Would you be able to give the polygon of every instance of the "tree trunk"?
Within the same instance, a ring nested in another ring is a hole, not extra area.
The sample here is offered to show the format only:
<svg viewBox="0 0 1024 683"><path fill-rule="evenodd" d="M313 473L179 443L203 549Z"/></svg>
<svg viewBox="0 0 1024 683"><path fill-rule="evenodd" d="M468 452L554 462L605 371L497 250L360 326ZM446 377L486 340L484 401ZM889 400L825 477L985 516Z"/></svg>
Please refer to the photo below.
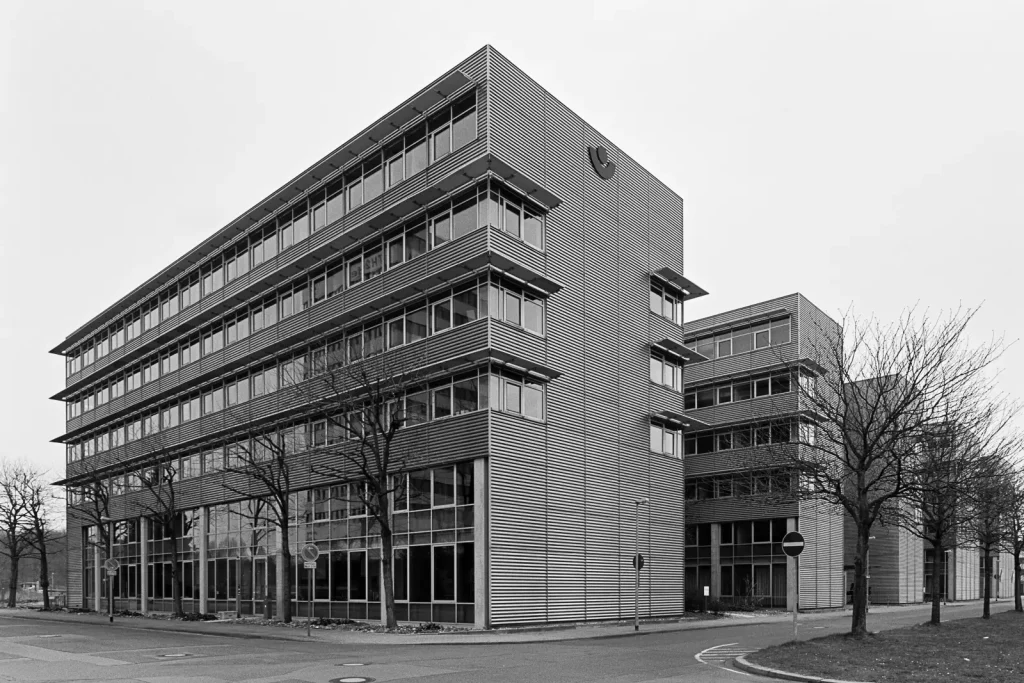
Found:
<svg viewBox="0 0 1024 683"><path fill-rule="evenodd" d="M10 559L10 570L9 591L7 607L12 608L16 607L19 576L19 563L20 559L17 554L13 553Z"/></svg>
<svg viewBox="0 0 1024 683"><path fill-rule="evenodd" d="M867 564L866 560L869 542L868 537L869 529L858 529L857 540L854 561L854 584L852 605L853 609L851 629L851 634L855 636L862 636L867 634L867 593L866 570Z"/></svg>
<svg viewBox="0 0 1024 683"><path fill-rule="evenodd" d="M934 545L935 561L935 565L938 569L933 571L932 606L930 624L934 626L941 626L941 595L944 589L944 585L940 585L946 570L945 561L945 551L938 545Z"/></svg>
<svg viewBox="0 0 1024 683"><path fill-rule="evenodd" d="M1021 561L1021 553L1019 549L1014 555L1014 603L1016 612L1024 612L1024 606L1022 606L1022 600L1021 577L1022 570Z"/></svg>
<svg viewBox="0 0 1024 683"><path fill-rule="evenodd" d="M43 611L50 611L49 578L48 559L44 539L40 534L39 541L40 579L40 585L43 595Z"/></svg>
<svg viewBox="0 0 1024 683"><path fill-rule="evenodd" d="M181 617L184 613L182 601L181 572L178 549L178 538L176 522L172 522L171 527L171 564L172 586L172 612L174 616Z"/></svg>
<svg viewBox="0 0 1024 683"><path fill-rule="evenodd" d="M984 551L984 571L983 600L983 619L989 619L991 615L990 609L991 593L991 561L990 548L986 547Z"/></svg>
<svg viewBox="0 0 1024 683"><path fill-rule="evenodd" d="M279 546L277 554L276 597L276 606L278 617L283 623L290 623L292 619L290 590L291 562L290 543L287 524L279 525Z"/></svg>
<svg viewBox="0 0 1024 683"><path fill-rule="evenodd" d="M393 629L397 627L397 622L395 612L393 569L393 535L390 525L382 525L381 529L382 549L381 561L384 586L384 624L387 629Z"/></svg>

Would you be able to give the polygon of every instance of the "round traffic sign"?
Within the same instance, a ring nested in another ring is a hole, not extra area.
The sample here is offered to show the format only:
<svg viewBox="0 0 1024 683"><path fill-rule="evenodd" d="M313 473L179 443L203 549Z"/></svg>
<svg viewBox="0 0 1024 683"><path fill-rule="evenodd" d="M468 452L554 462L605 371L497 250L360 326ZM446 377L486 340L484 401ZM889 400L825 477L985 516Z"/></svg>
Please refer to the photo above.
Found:
<svg viewBox="0 0 1024 683"><path fill-rule="evenodd" d="M788 556L793 557L797 557L803 552L805 545L804 537L797 530L786 533L782 540L782 548L784 553Z"/></svg>
<svg viewBox="0 0 1024 683"><path fill-rule="evenodd" d="M639 570L643 568L645 563L644 556L638 552L632 559L632 564L634 568Z"/></svg>
<svg viewBox="0 0 1024 683"><path fill-rule="evenodd" d="M105 569L109 572L115 572L119 569L120 565L119 561L115 558L108 558L104 563Z"/></svg>
<svg viewBox="0 0 1024 683"><path fill-rule="evenodd" d="M315 562L319 556L320 552L317 546L310 543L302 547L300 554L304 562Z"/></svg>

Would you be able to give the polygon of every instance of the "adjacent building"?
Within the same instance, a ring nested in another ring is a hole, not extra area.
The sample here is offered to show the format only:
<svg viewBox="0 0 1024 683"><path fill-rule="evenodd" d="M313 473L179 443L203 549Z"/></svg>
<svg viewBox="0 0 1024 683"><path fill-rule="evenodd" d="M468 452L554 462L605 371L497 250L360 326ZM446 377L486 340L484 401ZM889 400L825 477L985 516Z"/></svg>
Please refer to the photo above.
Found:
<svg viewBox="0 0 1024 683"><path fill-rule="evenodd" d="M51 350L67 358L67 385L52 398L67 403L67 462L70 605L98 606L106 585L98 524L83 513L82 486L99 481L108 493L113 556L121 563L112 589L118 609L167 610L171 598L168 531L148 518L141 506L140 473L157 460L177 459L176 495L186 610L260 612L279 572L287 573L298 615L311 597L315 615L366 620L380 617L380 541L354 493L359 478L323 474L346 444L285 390L320 359L353 364L369 353L394 354L431 379L405 395L408 490L417 494L396 504L396 591L399 619L482 625L618 618L633 615L635 549L647 558L640 589L641 616L678 615L684 610L684 484L683 303L705 292L684 276L683 200L494 49L485 46L91 319ZM252 446L254 433L279 435L295 461L292 544L316 543L320 550L311 596L298 578L302 565L278 566L274 555L280 536L257 496L239 495L247 483L230 469L238 452ZM797 341L802 318L816 312L795 297L779 303ZM784 524L833 528L793 506L772 514ZM749 511L724 510L715 527L761 517ZM726 361L712 360L696 372L709 383ZM720 331L725 321L704 321L690 335ZM820 580L807 576L800 588L818 595ZM719 472L696 455L699 474ZM662 370L660 382L648 377L656 359Z"/></svg>
<svg viewBox="0 0 1024 683"><path fill-rule="evenodd" d="M792 495L798 483L784 449L809 447L816 415L806 396L819 389L817 378L832 369L820 365L820 347L842 333L838 325L802 295L795 294L684 323L684 342L694 357L686 366L684 403L690 426L683 443L686 465L686 589L691 598L702 595L705 585L713 598L728 602L791 608L796 595L801 609L837 607L844 605L843 548L843 516L841 511L817 501L798 500ZM787 531L800 531L807 545L799 560L784 556L781 541Z"/></svg>

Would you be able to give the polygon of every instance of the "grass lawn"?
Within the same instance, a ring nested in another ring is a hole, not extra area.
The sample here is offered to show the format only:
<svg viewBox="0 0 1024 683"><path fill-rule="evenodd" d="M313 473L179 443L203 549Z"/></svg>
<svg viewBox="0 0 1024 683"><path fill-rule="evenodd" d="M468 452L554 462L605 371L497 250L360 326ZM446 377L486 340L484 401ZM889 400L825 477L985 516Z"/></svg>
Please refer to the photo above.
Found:
<svg viewBox="0 0 1024 683"><path fill-rule="evenodd" d="M994 614L991 619L964 619L946 622L937 628L925 625L886 631L859 639L846 635L835 635L768 648L747 657L748 661L776 669L837 679L891 683L946 681L984 681L988 683L1021 683L1024 679L1024 614L1011 611Z"/></svg>

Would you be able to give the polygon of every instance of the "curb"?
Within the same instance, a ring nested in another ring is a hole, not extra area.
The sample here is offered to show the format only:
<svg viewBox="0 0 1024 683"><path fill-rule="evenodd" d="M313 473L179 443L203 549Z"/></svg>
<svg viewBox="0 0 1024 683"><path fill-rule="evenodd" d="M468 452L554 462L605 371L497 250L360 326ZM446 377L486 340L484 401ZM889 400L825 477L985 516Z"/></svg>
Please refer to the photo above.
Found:
<svg viewBox="0 0 1024 683"><path fill-rule="evenodd" d="M811 675L807 675L773 669L754 664L745 659L745 654L734 658L733 662L736 668L747 673L778 679L811 683L868 683L866 682L846 681L842 680L825 678Z"/></svg>
<svg viewBox="0 0 1024 683"><path fill-rule="evenodd" d="M576 627L565 626L541 628L528 628L521 631L526 637L516 638L517 630L485 631L472 631L438 634L372 634L364 638L355 638L349 643L325 635L332 632L317 633L315 629L309 639L302 633L289 633L285 630L265 627L267 632L233 632L231 622L220 622L225 628L195 629L172 622L147 624L125 623L126 619L112 625L94 619L78 620L36 613L31 616L6 613L6 617L26 621L42 621L52 623L95 623L115 629L199 635L207 635L249 640L262 639L296 642L320 642L362 646L391 645L410 646L436 644L463 645L524 644L528 643L615 639L744 625L750 625L748 620L739 625L736 620L728 619L675 623L670 627L639 631L574 633ZM552 638L542 637L545 632L558 634L562 637ZM416 637L414 642L403 639ZM763 623L773 623L769 618ZM200 622L206 624L213 624L218 622Z"/></svg>

